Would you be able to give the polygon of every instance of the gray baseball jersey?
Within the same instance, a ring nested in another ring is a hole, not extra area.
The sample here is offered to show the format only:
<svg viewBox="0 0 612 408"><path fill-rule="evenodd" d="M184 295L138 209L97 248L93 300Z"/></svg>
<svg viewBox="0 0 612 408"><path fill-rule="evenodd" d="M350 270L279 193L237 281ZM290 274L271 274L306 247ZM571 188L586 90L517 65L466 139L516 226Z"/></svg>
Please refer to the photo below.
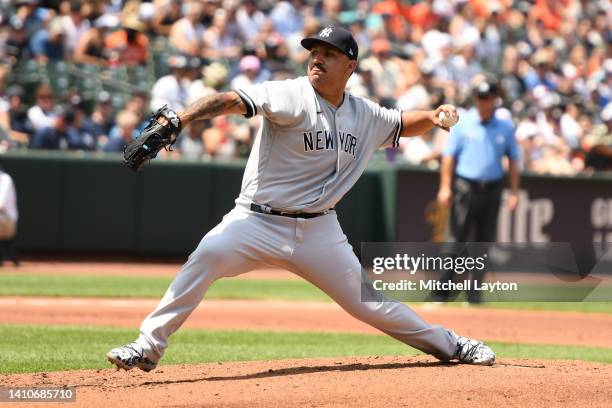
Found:
<svg viewBox="0 0 612 408"><path fill-rule="evenodd" d="M253 202L288 211L319 212L331 208L348 192L362 174L375 150L384 146L397 146L401 129L401 112L393 109L386 109L368 100L345 92L342 104L338 109L316 93L306 76L291 80L266 82L243 89L235 90L247 106L247 117L262 115L263 119L246 168L238 203Z"/></svg>

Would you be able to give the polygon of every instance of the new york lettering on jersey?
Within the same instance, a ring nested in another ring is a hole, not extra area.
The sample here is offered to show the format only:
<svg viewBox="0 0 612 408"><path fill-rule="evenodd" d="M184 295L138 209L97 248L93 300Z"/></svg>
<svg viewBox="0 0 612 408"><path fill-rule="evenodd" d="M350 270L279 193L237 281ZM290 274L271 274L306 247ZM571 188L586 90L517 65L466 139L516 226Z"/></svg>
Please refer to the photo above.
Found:
<svg viewBox="0 0 612 408"><path fill-rule="evenodd" d="M304 147L304 152L324 150L334 150L334 140L337 139L340 146L340 151L351 155L355 160L356 156L357 138L350 133L339 131L338 130L336 139L329 130L318 130L314 132L310 131L303 133Z"/></svg>

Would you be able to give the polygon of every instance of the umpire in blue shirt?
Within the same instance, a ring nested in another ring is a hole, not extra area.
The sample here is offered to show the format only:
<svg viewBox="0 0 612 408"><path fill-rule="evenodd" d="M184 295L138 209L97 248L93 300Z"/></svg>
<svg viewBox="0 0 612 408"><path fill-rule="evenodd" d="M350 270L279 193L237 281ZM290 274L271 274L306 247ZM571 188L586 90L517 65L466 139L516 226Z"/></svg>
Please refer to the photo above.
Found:
<svg viewBox="0 0 612 408"><path fill-rule="evenodd" d="M450 215L447 233L447 242L495 242L496 238L497 219L500 206L504 177L503 157L507 156L509 160L508 168L510 193L507 202L509 209L514 211L518 202L519 174L519 152L514 133L514 126L510 121L497 118L495 112L499 96L499 86L492 78L486 78L473 89L474 108L465 113L457 125L452 128L449 138L443 150L438 201L441 206L450 208ZM467 293L468 300L472 303L480 303L480 292L472 291ZM447 300L450 293L438 293L437 300ZM484 274L472 278L480 281L484 278Z"/></svg>

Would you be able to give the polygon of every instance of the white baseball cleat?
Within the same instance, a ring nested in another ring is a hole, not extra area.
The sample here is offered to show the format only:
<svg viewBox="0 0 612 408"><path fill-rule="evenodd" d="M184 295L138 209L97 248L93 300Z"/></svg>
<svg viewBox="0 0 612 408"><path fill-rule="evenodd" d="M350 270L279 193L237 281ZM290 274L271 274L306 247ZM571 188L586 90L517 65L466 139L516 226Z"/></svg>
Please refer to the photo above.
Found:
<svg viewBox="0 0 612 408"><path fill-rule="evenodd" d="M156 368L157 363L152 361L148 358L145 355L144 349L140 345L135 342L110 350L106 355L109 362L127 371L135 367L137 367L146 372L148 372Z"/></svg>
<svg viewBox="0 0 612 408"><path fill-rule="evenodd" d="M479 365L487 365L489 366L494 364L496 358L495 354L491 348L480 341L460 336L457 336L457 347L453 359L458 359L461 363Z"/></svg>

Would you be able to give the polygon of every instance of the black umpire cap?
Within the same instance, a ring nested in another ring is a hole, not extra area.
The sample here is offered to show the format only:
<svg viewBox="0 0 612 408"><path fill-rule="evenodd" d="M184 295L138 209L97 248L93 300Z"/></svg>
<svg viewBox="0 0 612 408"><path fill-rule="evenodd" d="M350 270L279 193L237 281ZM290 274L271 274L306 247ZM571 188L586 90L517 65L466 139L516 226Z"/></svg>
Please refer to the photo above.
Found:
<svg viewBox="0 0 612 408"><path fill-rule="evenodd" d="M500 92L499 87L496 81L491 78L487 78L476 85L474 89L474 93L478 96L481 97L500 96Z"/></svg>
<svg viewBox="0 0 612 408"><path fill-rule="evenodd" d="M308 50L312 48L316 42L323 42L331 45L343 52L350 60L357 60L358 54L358 46L350 31L342 27L336 26L330 26L324 28L314 36L305 38L301 41L301 45Z"/></svg>

